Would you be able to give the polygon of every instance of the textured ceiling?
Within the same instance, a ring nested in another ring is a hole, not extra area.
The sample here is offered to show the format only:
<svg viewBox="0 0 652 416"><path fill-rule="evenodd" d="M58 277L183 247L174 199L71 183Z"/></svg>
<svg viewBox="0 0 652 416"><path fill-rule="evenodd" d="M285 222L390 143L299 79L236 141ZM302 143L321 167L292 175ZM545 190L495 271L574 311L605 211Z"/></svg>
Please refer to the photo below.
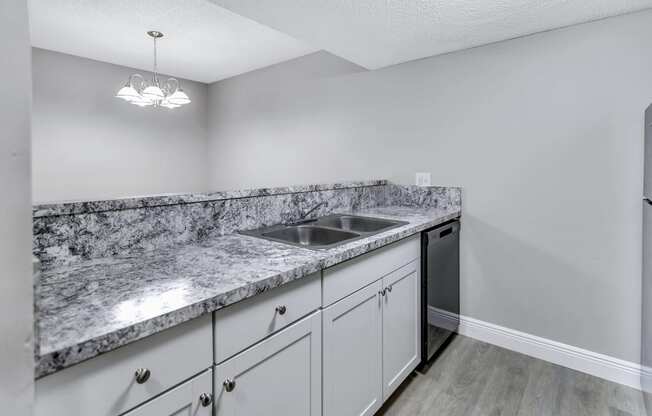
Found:
<svg viewBox="0 0 652 416"><path fill-rule="evenodd" d="M314 48L287 35L221 8L206 0L29 0L31 34L33 46L97 60L136 68L148 71L152 69L152 40L144 34L148 30L159 30L166 35L159 43L159 71L174 76L208 83L314 52Z"/></svg>
<svg viewBox="0 0 652 416"><path fill-rule="evenodd" d="M235 12L253 19L369 69L374 69L411 60L462 49L574 24L652 7L652 0L210 0Z"/></svg>
<svg viewBox="0 0 652 416"><path fill-rule="evenodd" d="M37 47L150 71L152 64L152 42L144 33L153 29L166 33L159 45L159 68L162 73L208 83L267 66L323 49L366 68L372 69L578 23L652 7L652 0L29 0L32 44Z"/></svg>

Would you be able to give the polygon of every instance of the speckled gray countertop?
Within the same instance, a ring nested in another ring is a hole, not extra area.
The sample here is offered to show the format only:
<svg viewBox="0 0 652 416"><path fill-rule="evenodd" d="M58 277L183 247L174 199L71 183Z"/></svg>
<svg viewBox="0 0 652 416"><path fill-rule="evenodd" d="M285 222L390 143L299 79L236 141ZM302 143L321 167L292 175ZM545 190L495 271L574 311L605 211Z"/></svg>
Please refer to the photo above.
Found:
<svg viewBox="0 0 652 416"><path fill-rule="evenodd" d="M328 250L315 251L237 234L232 234L209 239L200 243L183 244L167 248L55 266L41 270L40 291L36 304L39 313L35 376L39 378L202 315L365 253L459 216L459 208L380 207L357 211L357 214L407 221L406 225Z"/></svg>

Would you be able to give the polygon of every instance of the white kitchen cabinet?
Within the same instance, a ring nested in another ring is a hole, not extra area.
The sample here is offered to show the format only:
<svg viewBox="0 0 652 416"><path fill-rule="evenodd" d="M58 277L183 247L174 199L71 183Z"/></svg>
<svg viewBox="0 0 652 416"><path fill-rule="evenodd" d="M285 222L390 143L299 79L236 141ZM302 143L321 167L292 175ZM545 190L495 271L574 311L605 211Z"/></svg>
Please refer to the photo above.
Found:
<svg viewBox="0 0 652 416"><path fill-rule="evenodd" d="M382 354L381 281L377 281L323 310L323 331L324 341L323 362L324 416L361 416L372 415L382 406Z"/></svg>
<svg viewBox="0 0 652 416"><path fill-rule="evenodd" d="M123 416L212 416L212 369L205 372L156 398L133 410Z"/></svg>
<svg viewBox="0 0 652 416"><path fill-rule="evenodd" d="M415 261L383 277L382 315L383 335L383 400L387 400L394 391L416 367L420 360L420 295L419 262Z"/></svg>
<svg viewBox="0 0 652 416"><path fill-rule="evenodd" d="M321 311L312 314L220 364L215 367L215 415L220 416L274 415L293 416L321 416Z"/></svg>
<svg viewBox="0 0 652 416"><path fill-rule="evenodd" d="M323 272L215 312L213 320L207 315L38 380L36 384L36 416L80 415L123 416L237 416L260 415L307 416L372 416L419 363L420 355L420 249L418 237L412 237L328 269ZM135 373L145 370L149 377L139 380ZM205 404L208 396L214 403Z"/></svg>

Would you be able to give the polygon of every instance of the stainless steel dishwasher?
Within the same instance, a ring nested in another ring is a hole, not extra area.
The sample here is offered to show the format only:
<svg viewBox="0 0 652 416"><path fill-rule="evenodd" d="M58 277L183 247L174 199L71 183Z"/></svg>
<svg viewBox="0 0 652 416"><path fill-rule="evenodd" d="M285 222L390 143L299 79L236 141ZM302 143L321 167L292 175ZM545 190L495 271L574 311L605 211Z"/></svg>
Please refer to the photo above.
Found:
<svg viewBox="0 0 652 416"><path fill-rule="evenodd" d="M424 367L433 356L452 335L457 332L459 325L460 301L459 266L459 239L460 223L457 219L422 232L422 271L421 275L422 289L422 349L421 366Z"/></svg>

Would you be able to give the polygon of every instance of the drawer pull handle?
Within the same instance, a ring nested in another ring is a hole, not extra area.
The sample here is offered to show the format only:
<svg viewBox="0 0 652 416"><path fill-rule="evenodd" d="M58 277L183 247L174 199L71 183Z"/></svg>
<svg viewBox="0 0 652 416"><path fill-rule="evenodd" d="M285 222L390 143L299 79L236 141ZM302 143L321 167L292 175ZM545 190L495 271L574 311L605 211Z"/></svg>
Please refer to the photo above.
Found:
<svg viewBox="0 0 652 416"><path fill-rule="evenodd" d="M228 378L223 382L224 389L225 387L226 392L230 392L234 390L236 386L236 381Z"/></svg>
<svg viewBox="0 0 652 416"><path fill-rule="evenodd" d="M388 286L387 288L388 292L391 292L392 290L392 286Z"/></svg>
<svg viewBox="0 0 652 416"><path fill-rule="evenodd" d="M378 295L385 296L387 292L387 289L385 288L378 292L380 294Z"/></svg>
<svg viewBox="0 0 652 416"><path fill-rule="evenodd" d="M284 315L286 313L287 309L285 305L280 305L282 306L277 306L275 310L280 315Z"/></svg>
<svg viewBox="0 0 652 416"><path fill-rule="evenodd" d="M213 401L213 397L212 394L206 393L202 393L199 397L199 401L202 407L207 407L211 405Z"/></svg>
<svg viewBox="0 0 652 416"><path fill-rule="evenodd" d="M151 374L150 370L146 368L138 368L135 372L135 379L138 384L143 384L148 381L149 377L150 378Z"/></svg>

